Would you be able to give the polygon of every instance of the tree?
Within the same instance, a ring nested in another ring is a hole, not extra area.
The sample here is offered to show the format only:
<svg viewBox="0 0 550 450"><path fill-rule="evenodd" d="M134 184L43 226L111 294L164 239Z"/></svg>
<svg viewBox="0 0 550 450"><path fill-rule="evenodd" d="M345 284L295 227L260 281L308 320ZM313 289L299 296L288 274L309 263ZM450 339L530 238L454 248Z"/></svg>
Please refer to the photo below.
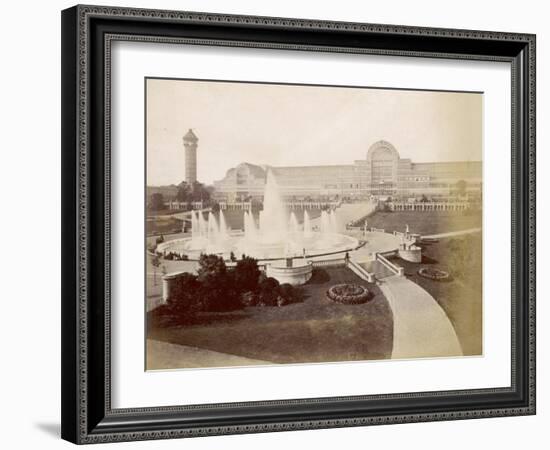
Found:
<svg viewBox="0 0 550 450"><path fill-rule="evenodd" d="M190 185L186 182L184 181L178 185L177 190L176 199L180 202L186 202L191 201L191 189Z"/></svg>
<svg viewBox="0 0 550 450"><path fill-rule="evenodd" d="M157 211L161 210L165 208L164 198L162 193L153 193L150 198L150 209L153 211Z"/></svg>
<svg viewBox="0 0 550 450"><path fill-rule="evenodd" d="M225 263L222 257L220 257L214 254L201 254L199 261L199 267L197 271L199 281L204 282L221 278L222 276L226 274L227 270Z"/></svg>
<svg viewBox="0 0 550 450"><path fill-rule="evenodd" d="M177 200L181 202L187 202L202 201L207 202L210 200L213 187L209 186L207 187L203 184L197 181L192 184L182 181L178 186L178 190L176 196Z"/></svg>
<svg viewBox="0 0 550 450"><path fill-rule="evenodd" d="M235 281L237 288L241 291L256 291L258 288L258 284L261 272L258 266L257 260L251 257L245 257L238 261L235 268Z"/></svg>
<svg viewBox="0 0 550 450"><path fill-rule="evenodd" d="M458 180L456 184L456 189L457 195L462 196L464 196L466 193L467 184L465 180Z"/></svg>
<svg viewBox="0 0 550 450"><path fill-rule="evenodd" d="M206 202L210 200L210 193L208 189L201 183L199 182L195 182L192 187L192 193L191 195L192 201L202 201Z"/></svg>

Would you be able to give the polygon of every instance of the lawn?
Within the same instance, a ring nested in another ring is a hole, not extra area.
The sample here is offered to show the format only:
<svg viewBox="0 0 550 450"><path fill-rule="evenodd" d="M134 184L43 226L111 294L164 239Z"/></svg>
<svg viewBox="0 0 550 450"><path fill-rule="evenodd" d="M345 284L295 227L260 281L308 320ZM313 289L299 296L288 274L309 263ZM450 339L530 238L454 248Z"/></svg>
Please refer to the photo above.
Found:
<svg viewBox="0 0 550 450"><path fill-rule="evenodd" d="M423 246L423 260L421 264L413 264L395 257L395 262L405 268L406 276L430 293L444 310L454 326L465 355L480 355L482 351L482 251L480 232L465 237L440 239L439 242ZM419 276L416 272L422 267L431 267L449 271L451 275L451 281L435 281ZM460 260L456 258L457 244L464 252L466 259Z"/></svg>
<svg viewBox="0 0 550 450"><path fill-rule="evenodd" d="M153 310L149 315L148 337L162 341L196 347L276 363L295 363L370 360L390 358L392 349L393 323L392 314L387 302L377 287L363 281L347 268L315 269L313 278L302 288L302 301L281 307L251 307L227 313L203 313L194 325L163 326ZM357 305L345 305L334 303L326 298L325 291L333 284L351 282L363 285L373 293L368 303ZM181 367L187 367L183 361Z"/></svg>
<svg viewBox="0 0 550 450"><path fill-rule="evenodd" d="M147 218L146 225L147 235L160 234L167 234L179 232L182 230L183 221L175 217L167 216L158 216L151 218Z"/></svg>
<svg viewBox="0 0 550 450"><path fill-rule="evenodd" d="M481 212L459 212L429 211L421 212L409 211L387 212L377 211L367 218L368 227L382 228L389 232L398 231L404 232L408 223L411 233L418 233L424 235L443 233L457 231L481 227Z"/></svg>

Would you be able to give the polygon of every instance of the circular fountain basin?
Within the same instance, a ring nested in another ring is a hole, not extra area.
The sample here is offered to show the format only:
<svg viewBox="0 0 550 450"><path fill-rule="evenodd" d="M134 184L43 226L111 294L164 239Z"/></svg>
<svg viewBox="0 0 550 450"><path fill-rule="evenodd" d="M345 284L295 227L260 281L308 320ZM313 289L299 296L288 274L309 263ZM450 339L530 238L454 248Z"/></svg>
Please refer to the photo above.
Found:
<svg viewBox="0 0 550 450"><path fill-rule="evenodd" d="M290 263L287 263L287 260L277 261L266 264L266 276L275 278L280 284L287 283L295 286L305 284L312 276L313 267L311 262L301 258L297 258L295 259L290 259Z"/></svg>
<svg viewBox="0 0 550 450"><path fill-rule="evenodd" d="M309 257L351 251L359 247L359 241L353 237L337 233L328 233L312 232L305 236L301 233L290 233L284 241L274 241L270 239L262 239L261 234L255 239L245 238L244 233L230 233L223 239L213 242L206 239L182 238L171 240L158 245L157 250L162 253L174 252L180 254L186 254L190 260L198 259L202 253L217 254L229 260L232 251L236 257L240 258L242 254L253 257L259 260L269 260L282 259L288 257L296 257L305 256Z"/></svg>

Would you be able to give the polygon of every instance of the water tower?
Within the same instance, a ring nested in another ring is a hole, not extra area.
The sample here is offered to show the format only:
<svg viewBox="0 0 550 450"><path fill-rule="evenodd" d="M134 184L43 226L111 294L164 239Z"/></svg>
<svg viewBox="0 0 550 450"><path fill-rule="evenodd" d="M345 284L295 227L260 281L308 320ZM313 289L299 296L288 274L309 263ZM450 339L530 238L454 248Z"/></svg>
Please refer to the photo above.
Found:
<svg viewBox="0 0 550 450"><path fill-rule="evenodd" d="M198 138L195 134L192 129L189 129L187 133L183 137L183 143L185 151L185 181L191 185L197 181L197 156Z"/></svg>

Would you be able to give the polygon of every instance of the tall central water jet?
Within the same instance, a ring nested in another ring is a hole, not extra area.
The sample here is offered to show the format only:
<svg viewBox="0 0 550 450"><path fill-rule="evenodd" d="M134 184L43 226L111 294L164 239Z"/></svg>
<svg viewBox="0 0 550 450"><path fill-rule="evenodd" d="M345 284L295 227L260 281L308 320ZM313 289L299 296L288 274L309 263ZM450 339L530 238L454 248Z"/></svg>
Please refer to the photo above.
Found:
<svg viewBox="0 0 550 450"><path fill-rule="evenodd" d="M260 213L259 218L259 226L261 239L265 243L274 243L283 241L287 236L287 230L286 213L284 204L279 193L279 189L272 171L268 170L266 183L264 192L263 209Z"/></svg>

